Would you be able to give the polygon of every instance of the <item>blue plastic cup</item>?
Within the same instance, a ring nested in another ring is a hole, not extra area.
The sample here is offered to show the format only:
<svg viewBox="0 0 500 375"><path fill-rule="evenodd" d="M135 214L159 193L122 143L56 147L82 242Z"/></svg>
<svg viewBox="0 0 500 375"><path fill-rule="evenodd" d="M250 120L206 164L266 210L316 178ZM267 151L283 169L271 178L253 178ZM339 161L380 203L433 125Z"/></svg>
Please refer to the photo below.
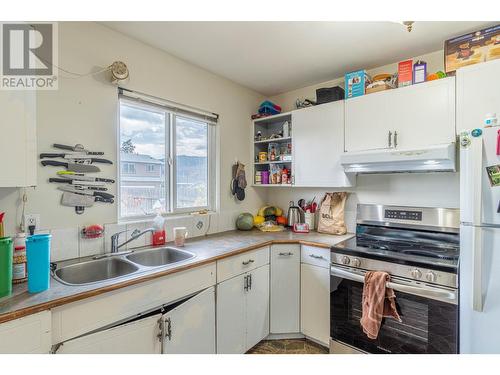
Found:
<svg viewBox="0 0 500 375"><path fill-rule="evenodd" d="M30 236L26 240L27 267L28 279L28 292L33 293L37 293L49 289L50 283L50 248L51 234L39 234Z"/></svg>

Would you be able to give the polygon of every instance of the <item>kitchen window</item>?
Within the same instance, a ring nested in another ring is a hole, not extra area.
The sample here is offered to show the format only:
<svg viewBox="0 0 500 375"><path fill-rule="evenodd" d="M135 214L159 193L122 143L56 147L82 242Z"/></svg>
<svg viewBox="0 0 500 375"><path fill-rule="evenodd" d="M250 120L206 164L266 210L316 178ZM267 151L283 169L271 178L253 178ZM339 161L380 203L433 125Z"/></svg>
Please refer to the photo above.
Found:
<svg viewBox="0 0 500 375"><path fill-rule="evenodd" d="M146 95L126 90L120 88L119 105L119 153L120 157L119 196L119 216L123 219L144 217L156 214L157 210L170 214L194 212L204 209L211 210L215 208L215 173L216 169L215 146L215 138L217 115L182 106Z"/></svg>

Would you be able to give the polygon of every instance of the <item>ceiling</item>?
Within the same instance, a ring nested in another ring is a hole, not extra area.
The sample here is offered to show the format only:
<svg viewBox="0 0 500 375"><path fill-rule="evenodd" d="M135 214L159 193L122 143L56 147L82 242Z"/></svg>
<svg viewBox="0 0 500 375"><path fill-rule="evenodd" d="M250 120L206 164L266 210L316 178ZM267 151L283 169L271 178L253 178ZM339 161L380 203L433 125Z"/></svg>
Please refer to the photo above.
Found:
<svg viewBox="0 0 500 375"><path fill-rule="evenodd" d="M106 26L169 53L182 59L268 96L340 77L347 71L364 68L369 69L407 58L442 49L444 40L492 24L487 22L416 22L410 34L404 26L396 22L104 22Z"/></svg>

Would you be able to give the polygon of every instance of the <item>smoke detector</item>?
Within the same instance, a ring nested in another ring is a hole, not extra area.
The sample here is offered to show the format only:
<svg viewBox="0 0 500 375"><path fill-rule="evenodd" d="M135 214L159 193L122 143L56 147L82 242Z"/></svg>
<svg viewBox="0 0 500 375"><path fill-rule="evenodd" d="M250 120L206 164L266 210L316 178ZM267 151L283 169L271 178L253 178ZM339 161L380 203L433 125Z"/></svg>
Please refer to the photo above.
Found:
<svg viewBox="0 0 500 375"><path fill-rule="evenodd" d="M109 68L109 69L111 73L111 82L114 84L126 83L128 81L129 77L129 72L128 68L124 62L120 61L116 61L115 60Z"/></svg>

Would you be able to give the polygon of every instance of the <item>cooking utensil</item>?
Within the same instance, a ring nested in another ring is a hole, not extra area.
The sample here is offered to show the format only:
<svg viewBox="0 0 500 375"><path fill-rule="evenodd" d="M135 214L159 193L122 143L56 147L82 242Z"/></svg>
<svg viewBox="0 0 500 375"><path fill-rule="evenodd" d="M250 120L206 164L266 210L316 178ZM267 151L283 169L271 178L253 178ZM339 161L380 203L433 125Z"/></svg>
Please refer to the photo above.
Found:
<svg viewBox="0 0 500 375"><path fill-rule="evenodd" d="M95 152L86 150L83 145L79 144L77 144L74 146L65 145L61 144L53 144L54 149L55 148L72 151L88 154L86 155L104 155L104 152Z"/></svg>
<svg viewBox="0 0 500 375"><path fill-rule="evenodd" d="M79 187L65 186L58 186L57 188L60 190L77 194L78 194L97 197L98 196L103 198L112 199L114 198L114 195L107 193L104 192L85 189L77 188Z"/></svg>
<svg viewBox="0 0 500 375"><path fill-rule="evenodd" d="M301 223L301 216L300 209L299 207L294 205L294 201L290 201L289 206L287 218L287 225L288 227L292 227L295 225L293 224Z"/></svg>
<svg viewBox="0 0 500 375"><path fill-rule="evenodd" d="M49 178L49 182L54 183L62 183L69 184L88 189L88 190L103 191L107 191L107 189L104 182L81 181L61 178Z"/></svg>
<svg viewBox="0 0 500 375"><path fill-rule="evenodd" d="M305 211L306 207L306 203L305 199L299 199L298 201L298 205L301 209Z"/></svg>
<svg viewBox="0 0 500 375"><path fill-rule="evenodd" d="M63 158L73 162L80 163L89 163L91 164L96 163L113 164L113 162L107 159L99 158L95 158L86 154L78 153L42 153L39 155L40 159L47 158Z"/></svg>
<svg viewBox="0 0 500 375"><path fill-rule="evenodd" d="M89 173L100 172L100 168L94 165L82 164L63 162L52 160L42 160L41 163L44 166L58 166L65 167L67 170L76 172L81 173Z"/></svg>
<svg viewBox="0 0 500 375"><path fill-rule="evenodd" d="M66 179L84 181L91 181L100 182L111 183L115 183L115 180L111 179L96 177L86 176L86 175L82 173L78 173L67 171L60 171L56 173Z"/></svg>

